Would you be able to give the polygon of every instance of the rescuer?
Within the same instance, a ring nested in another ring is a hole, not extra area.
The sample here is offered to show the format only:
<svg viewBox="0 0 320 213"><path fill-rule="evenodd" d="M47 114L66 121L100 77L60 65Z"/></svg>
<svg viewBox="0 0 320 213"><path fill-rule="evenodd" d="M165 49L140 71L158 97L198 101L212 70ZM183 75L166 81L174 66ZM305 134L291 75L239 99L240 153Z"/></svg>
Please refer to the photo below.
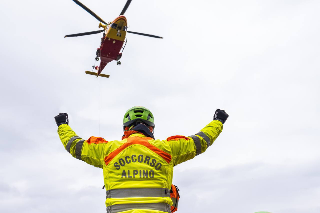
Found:
<svg viewBox="0 0 320 213"><path fill-rule="evenodd" d="M206 151L209 146L211 146L223 129L223 125L228 118L228 114L223 110L218 109L216 110L212 121L197 133L188 137L179 135L169 137L165 140L159 140L154 138L154 129L155 127L153 114L147 109L139 106L130 109L124 114L123 123L124 134L121 140L108 141L100 137L91 137L87 140L81 138L68 126L69 121L67 113L61 113L55 117L56 122L58 126L58 134L66 150L74 157L96 167L103 168L104 182L106 190L106 204L108 213L116 213L120 212L127 213L157 213L170 212L173 206L177 207L175 200L170 198L170 191L175 190L176 187L172 186L173 167L194 157Z"/></svg>

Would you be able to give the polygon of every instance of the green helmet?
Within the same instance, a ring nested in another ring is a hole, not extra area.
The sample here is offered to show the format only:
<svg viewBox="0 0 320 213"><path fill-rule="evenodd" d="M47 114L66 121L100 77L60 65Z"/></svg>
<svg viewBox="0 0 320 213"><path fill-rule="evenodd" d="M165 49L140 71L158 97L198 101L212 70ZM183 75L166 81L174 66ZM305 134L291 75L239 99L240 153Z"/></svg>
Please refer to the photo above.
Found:
<svg viewBox="0 0 320 213"><path fill-rule="evenodd" d="M123 128L128 127L136 123L137 122L141 122L149 126L155 127L153 114L146 108L141 106L137 106L133 107L126 112L123 119Z"/></svg>

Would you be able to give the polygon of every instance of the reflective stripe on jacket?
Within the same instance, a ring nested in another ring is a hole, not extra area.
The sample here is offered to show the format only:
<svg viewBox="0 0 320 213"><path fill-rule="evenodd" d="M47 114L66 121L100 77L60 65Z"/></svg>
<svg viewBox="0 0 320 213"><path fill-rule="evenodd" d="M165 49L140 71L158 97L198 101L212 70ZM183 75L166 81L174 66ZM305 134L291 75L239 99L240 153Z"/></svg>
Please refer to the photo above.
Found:
<svg viewBox="0 0 320 213"><path fill-rule="evenodd" d="M59 125L58 133L63 144L66 149L72 156L89 164L103 169L104 181L107 192L106 206L109 212L124 212L129 213L135 211L130 209L150 209L151 213L162 212L170 212L170 207L172 204L170 197L170 190L172 182L173 170L174 166L191 159L204 152L215 140L222 131L223 125L220 121L213 120L198 133L189 137L181 136L173 136L166 139L168 140L155 140L138 133L133 134L121 141L107 141L100 137L90 137L87 141L81 138L66 124Z"/></svg>

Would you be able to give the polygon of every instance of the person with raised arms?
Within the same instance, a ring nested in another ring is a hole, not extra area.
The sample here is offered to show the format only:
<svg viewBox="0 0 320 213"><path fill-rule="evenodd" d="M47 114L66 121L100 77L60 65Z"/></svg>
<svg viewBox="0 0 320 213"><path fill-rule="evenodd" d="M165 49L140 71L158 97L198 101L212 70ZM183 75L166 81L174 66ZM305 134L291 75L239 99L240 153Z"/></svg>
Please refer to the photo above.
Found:
<svg viewBox="0 0 320 213"><path fill-rule="evenodd" d="M66 150L74 157L96 167L103 168L104 181L106 192L106 204L108 213L160 213L173 212L177 210L177 203L179 199L179 194L176 186L172 185L173 167L205 152L213 143L222 131L223 125L229 116L224 110L216 109L213 120L197 133L188 137L180 135L171 136L164 140L154 139L154 117L150 110L144 107L136 106L128 110L125 114L123 120L123 126L124 134L121 140L108 141L101 137L91 137L87 140L81 138L69 127L68 113L61 113L55 117L56 122L58 126L58 134Z"/></svg>

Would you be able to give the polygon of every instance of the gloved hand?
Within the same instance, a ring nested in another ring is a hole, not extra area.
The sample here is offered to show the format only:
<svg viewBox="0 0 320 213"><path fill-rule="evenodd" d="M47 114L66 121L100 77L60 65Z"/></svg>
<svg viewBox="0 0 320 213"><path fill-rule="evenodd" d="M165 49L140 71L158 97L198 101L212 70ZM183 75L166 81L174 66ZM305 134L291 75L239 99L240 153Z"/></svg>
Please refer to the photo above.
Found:
<svg viewBox="0 0 320 213"><path fill-rule="evenodd" d="M215 112L215 114L213 118L213 120L218 120L222 122L224 124L227 119L229 116L224 110L217 109Z"/></svg>
<svg viewBox="0 0 320 213"><path fill-rule="evenodd" d="M68 114L66 113L59 113L59 115L55 116L55 120L58 127L62 124L68 124L69 122L68 118Z"/></svg>

